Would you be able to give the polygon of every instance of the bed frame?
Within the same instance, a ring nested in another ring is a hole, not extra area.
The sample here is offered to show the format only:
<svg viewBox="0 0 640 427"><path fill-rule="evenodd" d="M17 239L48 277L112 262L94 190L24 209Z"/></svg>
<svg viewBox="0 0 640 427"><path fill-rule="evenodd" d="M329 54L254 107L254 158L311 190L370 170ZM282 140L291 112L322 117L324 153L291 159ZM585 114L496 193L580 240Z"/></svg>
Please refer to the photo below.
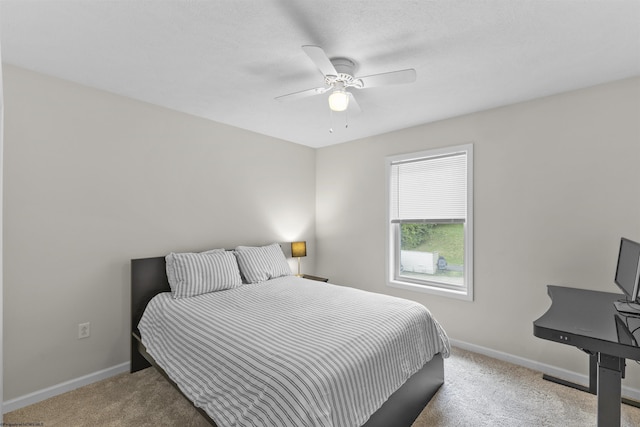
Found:
<svg viewBox="0 0 640 427"><path fill-rule="evenodd" d="M410 427L444 382L444 364L441 354L436 354L423 368L407 380L404 385L391 395L387 401L373 414L363 427L387 427L391 425L402 427ZM166 271L165 257L155 257L153 258L135 259L131 260L131 362L130 369L131 373L153 366L176 388L180 391L178 387L156 363L146 350L141 341L137 326L148 303L158 293L170 291ZM202 408L196 408L211 424L215 426L214 422Z"/></svg>

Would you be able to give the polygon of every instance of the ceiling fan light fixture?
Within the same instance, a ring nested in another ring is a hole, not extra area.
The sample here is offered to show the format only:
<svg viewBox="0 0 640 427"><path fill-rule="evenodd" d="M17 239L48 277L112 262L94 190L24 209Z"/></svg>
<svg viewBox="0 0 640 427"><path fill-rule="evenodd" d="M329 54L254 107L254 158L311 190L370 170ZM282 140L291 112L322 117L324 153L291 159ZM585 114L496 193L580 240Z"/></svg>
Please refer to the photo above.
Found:
<svg viewBox="0 0 640 427"><path fill-rule="evenodd" d="M341 89L335 89L331 94L328 99L329 105L331 110L337 112L341 112L346 110L348 106L349 102L349 94L345 91Z"/></svg>

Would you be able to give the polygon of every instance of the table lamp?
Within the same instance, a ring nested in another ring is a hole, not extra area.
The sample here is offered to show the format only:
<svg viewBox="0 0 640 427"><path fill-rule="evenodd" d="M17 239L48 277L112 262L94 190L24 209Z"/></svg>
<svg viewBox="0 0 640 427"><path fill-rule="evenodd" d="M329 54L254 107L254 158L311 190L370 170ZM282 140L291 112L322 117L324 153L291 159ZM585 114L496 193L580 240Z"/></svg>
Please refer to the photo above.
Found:
<svg viewBox="0 0 640 427"><path fill-rule="evenodd" d="M298 259L298 272L296 276L301 277L302 277L302 275L300 269L300 258L306 256L306 241L300 241L296 242L292 242L291 245L291 251L292 257L297 257Z"/></svg>

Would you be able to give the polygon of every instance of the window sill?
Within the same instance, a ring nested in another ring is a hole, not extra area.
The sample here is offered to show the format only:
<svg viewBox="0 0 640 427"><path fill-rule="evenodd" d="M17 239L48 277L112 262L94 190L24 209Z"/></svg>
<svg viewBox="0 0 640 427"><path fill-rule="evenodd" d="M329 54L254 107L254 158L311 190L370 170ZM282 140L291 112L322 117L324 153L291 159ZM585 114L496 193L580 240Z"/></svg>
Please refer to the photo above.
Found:
<svg viewBox="0 0 640 427"><path fill-rule="evenodd" d="M418 292L431 294L469 301L473 301L473 295L468 289L462 290L458 290L448 289L436 286L431 286L427 284L423 285L414 284L412 283L394 280L389 280L388 286L401 289Z"/></svg>

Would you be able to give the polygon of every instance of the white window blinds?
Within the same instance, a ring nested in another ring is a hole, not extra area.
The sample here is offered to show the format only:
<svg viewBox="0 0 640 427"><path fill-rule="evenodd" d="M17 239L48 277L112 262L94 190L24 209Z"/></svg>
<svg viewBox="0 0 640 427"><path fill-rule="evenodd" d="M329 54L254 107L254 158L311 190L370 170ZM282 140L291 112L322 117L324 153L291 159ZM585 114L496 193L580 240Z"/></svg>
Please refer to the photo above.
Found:
<svg viewBox="0 0 640 427"><path fill-rule="evenodd" d="M467 151L446 155L391 162L391 186L390 190L391 214L390 218L392 223L413 222L465 222L467 207Z"/></svg>

